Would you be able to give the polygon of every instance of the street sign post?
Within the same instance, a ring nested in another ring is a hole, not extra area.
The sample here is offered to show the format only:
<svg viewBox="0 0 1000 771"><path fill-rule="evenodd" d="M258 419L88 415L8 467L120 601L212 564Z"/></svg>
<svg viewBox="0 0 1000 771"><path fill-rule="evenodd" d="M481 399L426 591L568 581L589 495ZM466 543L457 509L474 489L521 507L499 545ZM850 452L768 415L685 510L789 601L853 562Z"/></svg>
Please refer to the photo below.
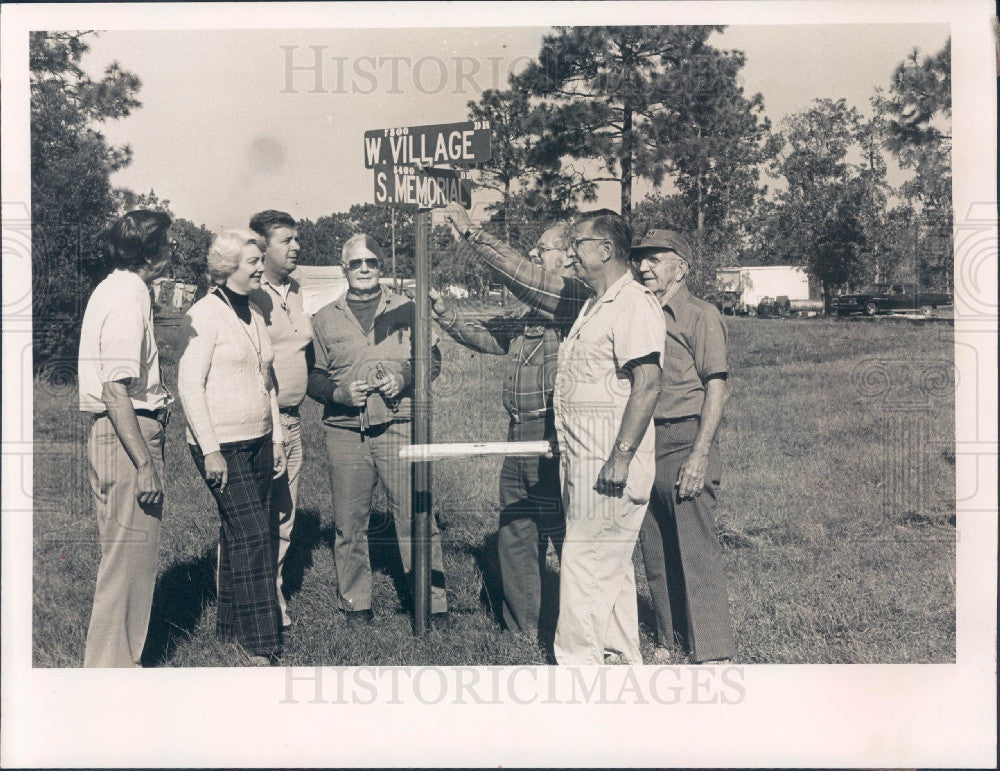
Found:
<svg viewBox="0 0 1000 771"><path fill-rule="evenodd" d="M471 186L459 171L434 167L441 164L462 166L487 161L491 156L490 124L486 120L366 131L364 135L365 167L373 169L375 204L417 209L415 220L415 298L413 340L414 377L412 407L412 444L426 445L431 443L431 406L430 263L431 209L455 202L471 208ZM411 464L412 484L412 556L414 579L414 635L421 636L427 632L430 618L431 562L431 468L429 460L416 460Z"/></svg>

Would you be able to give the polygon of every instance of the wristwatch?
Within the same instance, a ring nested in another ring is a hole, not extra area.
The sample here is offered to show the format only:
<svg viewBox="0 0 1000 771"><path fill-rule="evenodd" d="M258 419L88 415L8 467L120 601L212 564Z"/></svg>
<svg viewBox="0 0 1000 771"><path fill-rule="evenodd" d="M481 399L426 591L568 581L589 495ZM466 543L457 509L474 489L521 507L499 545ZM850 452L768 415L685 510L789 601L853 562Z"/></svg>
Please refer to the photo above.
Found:
<svg viewBox="0 0 1000 771"><path fill-rule="evenodd" d="M636 448L633 446L623 441L617 441L615 446L618 451L625 454L631 454L635 452Z"/></svg>

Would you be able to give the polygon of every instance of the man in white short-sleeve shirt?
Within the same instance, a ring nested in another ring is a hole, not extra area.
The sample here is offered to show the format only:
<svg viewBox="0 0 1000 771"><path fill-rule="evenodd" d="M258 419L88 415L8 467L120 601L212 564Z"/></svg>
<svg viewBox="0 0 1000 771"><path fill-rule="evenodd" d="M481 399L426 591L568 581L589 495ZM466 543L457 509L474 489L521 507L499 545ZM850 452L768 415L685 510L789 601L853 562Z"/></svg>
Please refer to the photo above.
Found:
<svg viewBox="0 0 1000 771"><path fill-rule="evenodd" d="M628 263L632 231L622 217L606 209L582 215L567 233L567 266L593 291L560 348L554 402L563 476L563 495L567 526L561 562L559 616L553 650L559 664L642 663L639 645L637 602L632 556L655 475L653 412L659 393L666 322L654 294L633 279Z"/></svg>
<svg viewBox="0 0 1000 771"><path fill-rule="evenodd" d="M89 475L97 514L101 555L83 665L89 667L139 667L147 632L157 569L160 524L164 493L163 484L164 434L170 395L162 384L148 284L164 272L169 263L167 231L171 218L163 212L139 210L123 215L107 232L112 272L93 290L82 321L78 368L80 410L93 416L88 442Z"/></svg>

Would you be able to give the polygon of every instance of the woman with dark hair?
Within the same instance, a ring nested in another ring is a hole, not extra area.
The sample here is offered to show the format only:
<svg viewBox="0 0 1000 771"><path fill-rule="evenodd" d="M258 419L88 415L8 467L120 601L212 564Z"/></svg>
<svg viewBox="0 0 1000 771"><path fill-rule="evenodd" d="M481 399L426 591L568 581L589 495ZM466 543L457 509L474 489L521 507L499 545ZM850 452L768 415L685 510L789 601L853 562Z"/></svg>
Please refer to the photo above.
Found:
<svg viewBox="0 0 1000 771"><path fill-rule="evenodd" d="M111 247L111 264L114 269L129 270L136 270L142 266L144 262L157 256L168 242L167 231L171 223L170 215L164 212L155 210L134 210L117 219L102 235Z"/></svg>
<svg viewBox="0 0 1000 771"><path fill-rule="evenodd" d="M226 230L214 239L207 258L208 274L215 288L191 307L185 319L188 343L179 363L178 388L188 424L187 436L194 461L217 503L221 520L218 577L217 636L240 643L254 666L275 663L281 654L280 612L275 590L276 577L278 521L266 503L270 482L284 473L286 464L278 405L271 371L273 352L263 317L247 296L259 286L264 267L262 238L250 230Z"/></svg>
<svg viewBox="0 0 1000 771"><path fill-rule="evenodd" d="M123 215L103 234L110 247L109 274L95 289L87 303L81 329L78 368L80 410L94 415L88 441L89 475L97 512L101 557L86 644L84 667L139 667L147 632L158 561L158 550L164 491L164 436L171 396L162 384L148 285L165 271L170 259L167 234L171 217L159 211L137 210Z"/></svg>

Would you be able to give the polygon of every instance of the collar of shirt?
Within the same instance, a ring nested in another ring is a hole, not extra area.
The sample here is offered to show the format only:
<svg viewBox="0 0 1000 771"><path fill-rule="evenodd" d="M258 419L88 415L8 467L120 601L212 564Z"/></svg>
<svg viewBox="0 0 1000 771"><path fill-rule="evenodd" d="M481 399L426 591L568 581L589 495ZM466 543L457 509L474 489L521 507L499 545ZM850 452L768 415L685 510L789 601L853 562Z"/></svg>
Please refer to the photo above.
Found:
<svg viewBox="0 0 1000 771"><path fill-rule="evenodd" d="M633 275L630 270L626 270L624 274L611 285L610 285L606 291L595 303L605 303L613 301L627 284L631 282L636 283Z"/></svg>
<svg viewBox="0 0 1000 771"><path fill-rule="evenodd" d="M147 286L137 273L119 268L115 268L109 276L115 280L140 285L145 288Z"/></svg>
<svg viewBox="0 0 1000 771"><path fill-rule="evenodd" d="M397 296L388 286L380 286L381 296L376 316L381 315L392 299ZM333 302L334 306L345 312L350 312L347 302L347 297L350 291L349 287L338 299Z"/></svg>
<svg viewBox="0 0 1000 771"><path fill-rule="evenodd" d="M266 287L280 296L283 302L287 300L287 296L291 289L292 285L292 280L287 276L284 282L277 284L270 281L265 273L261 278L261 282L262 286Z"/></svg>
<svg viewBox="0 0 1000 771"><path fill-rule="evenodd" d="M108 278L124 285L129 285L137 292L141 294L144 311L151 312L152 308L152 287L148 286L137 273L122 269L114 269Z"/></svg>
<svg viewBox="0 0 1000 771"><path fill-rule="evenodd" d="M692 296L686 285L682 283L668 301L662 304L663 308L669 311L676 320L679 313L683 312L691 303Z"/></svg>

